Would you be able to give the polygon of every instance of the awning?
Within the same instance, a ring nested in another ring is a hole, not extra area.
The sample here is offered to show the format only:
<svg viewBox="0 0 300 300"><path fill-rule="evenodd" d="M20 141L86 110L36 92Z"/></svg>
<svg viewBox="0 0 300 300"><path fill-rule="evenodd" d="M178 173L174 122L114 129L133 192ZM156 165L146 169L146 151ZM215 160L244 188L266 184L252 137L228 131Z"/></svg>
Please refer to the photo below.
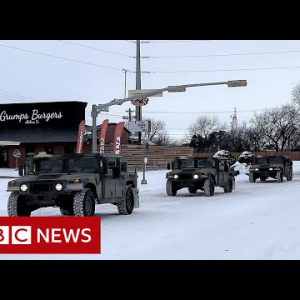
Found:
<svg viewBox="0 0 300 300"><path fill-rule="evenodd" d="M0 146L16 146L20 145L20 142L10 141L0 141Z"/></svg>

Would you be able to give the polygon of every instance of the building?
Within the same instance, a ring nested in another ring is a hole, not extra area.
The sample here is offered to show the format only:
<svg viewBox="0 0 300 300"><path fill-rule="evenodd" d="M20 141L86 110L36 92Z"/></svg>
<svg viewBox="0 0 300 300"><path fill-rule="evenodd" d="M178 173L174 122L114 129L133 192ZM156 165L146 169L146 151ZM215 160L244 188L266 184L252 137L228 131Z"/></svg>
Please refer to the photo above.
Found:
<svg viewBox="0 0 300 300"><path fill-rule="evenodd" d="M79 123L85 119L85 110L88 103L77 101L71 101L69 102L53 102L31 103L0 104L0 168L15 168L17 163L21 165L25 163L25 160L28 153L35 153L44 152L52 154L74 153L76 150ZM113 123L109 125L105 142L107 144L113 143L114 128L117 124ZM83 148L83 153L90 152L92 148L92 144L91 135L87 134ZM122 136L122 143L129 143L129 131L125 129ZM87 125L87 131L91 128ZM100 130L101 126L96 128Z"/></svg>

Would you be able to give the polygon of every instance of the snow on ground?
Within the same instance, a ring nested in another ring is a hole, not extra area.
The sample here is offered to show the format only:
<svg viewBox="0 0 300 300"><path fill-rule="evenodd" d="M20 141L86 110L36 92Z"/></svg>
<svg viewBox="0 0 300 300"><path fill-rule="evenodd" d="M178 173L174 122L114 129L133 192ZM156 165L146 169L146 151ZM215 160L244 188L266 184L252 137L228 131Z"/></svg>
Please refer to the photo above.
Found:
<svg viewBox="0 0 300 300"><path fill-rule="evenodd" d="M167 197L165 190L165 175L167 171L147 171L146 176L148 185L140 185L140 208L135 210L132 216L119 216L114 205L97 205L96 214L102 217L102 254L98 255L0 255L0 259L146 259L214 259L300 259L300 203L299 198L300 184L300 162L294 162L294 181L280 183L270 180L264 182L249 183L247 174L239 174L236 179L236 190L229 194L224 194L223 189L217 188L215 196L210 198L206 197L200 192L195 195L190 195L186 189L179 191L177 197ZM5 190L8 179L0 179L0 215L7 215L6 208L8 194ZM32 215L60 215L58 208L47 208L35 211ZM140 173L139 181L143 178Z"/></svg>

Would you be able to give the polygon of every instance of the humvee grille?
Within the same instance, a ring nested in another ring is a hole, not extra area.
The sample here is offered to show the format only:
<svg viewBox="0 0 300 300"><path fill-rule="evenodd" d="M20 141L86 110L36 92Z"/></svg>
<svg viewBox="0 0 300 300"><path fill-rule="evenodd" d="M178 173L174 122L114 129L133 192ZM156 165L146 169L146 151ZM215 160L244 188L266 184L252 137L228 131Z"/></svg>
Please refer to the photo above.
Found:
<svg viewBox="0 0 300 300"><path fill-rule="evenodd" d="M192 179L193 177L193 175L191 174L187 174L183 173L179 175L179 178L185 180Z"/></svg>
<svg viewBox="0 0 300 300"><path fill-rule="evenodd" d="M30 185L30 191L34 193L45 192L52 192L53 190L53 184L49 183L34 183Z"/></svg>

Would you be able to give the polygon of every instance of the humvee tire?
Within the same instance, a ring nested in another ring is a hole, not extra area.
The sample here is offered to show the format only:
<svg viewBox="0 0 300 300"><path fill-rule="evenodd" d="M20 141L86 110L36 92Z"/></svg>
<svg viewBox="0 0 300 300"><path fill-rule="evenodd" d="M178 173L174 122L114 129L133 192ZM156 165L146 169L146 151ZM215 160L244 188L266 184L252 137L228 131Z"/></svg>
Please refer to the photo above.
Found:
<svg viewBox="0 0 300 300"><path fill-rule="evenodd" d="M262 176L260 177L260 181L265 182L266 181L266 177Z"/></svg>
<svg viewBox="0 0 300 300"><path fill-rule="evenodd" d="M281 172L282 171L278 171L276 174L276 179L278 183L284 182L283 181L283 176Z"/></svg>
<svg viewBox="0 0 300 300"><path fill-rule="evenodd" d="M287 181L291 181L292 179L292 171L289 171L289 173L287 177Z"/></svg>
<svg viewBox="0 0 300 300"><path fill-rule="evenodd" d="M208 197L210 197L214 195L214 183L211 177L209 177L205 180L204 185L204 194Z"/></svg>
<svg viewBox="0 0 300 300"><path fill-rule="evenodd" d="M12 192L9 197L7 206L8 210L8 216L29 216L31 215L31 211L29 207L27 206L26 202L21 199L21 196L16 193Z"/></svg>
<svg viewBox="0 0 300 300"><path fill-rule="evenodd" d="M167 195L170 196L176 196L177 192L177 191L173 184L171 180L167 180L166 187Z"/></svg>
<svg viewBox="0 0 300 300"><path fill-rule="evenodd" d="M133 192L130 186L128 186L126 190L125 196L123 200L122 201L117 203L117 205L118 211L120 215L128 215L132 214L134 207L134 199Z"/></svg>
<svg viewBox="0 0 300 300"><path fill-rule="evenodd" d="M249 174L249 181L250 183L254 183L255 182L254 175L253 174Z"/></svg>
<svg viewBox="0 0 300 300"><path fill-rule="evenodd" d="M74 215L77 216L93 216L95 212L95 197L93 191L88 188L87 188L82 191L75 194L73 200L73 207Z"/></svg>
<svg viewBox="0 0 300 300"><path fill-rule="evenodd" d="M193 188L189 188L188 187L189 193L194 194L197 192L197 188L191 187Z"/></svg>
<svg viewBox="0 0 300 300"><path fill-rule="evenodd" d="M227 185L223 187L224 191L224 193L231 193L233 189L233 184L231 180L228 180L230 181L226 184Z"/></svg>
<svg viewBox="0 0 300 300"><path fill-rule="evenodd" d="M233 189L233 182L231 179L229 182L229 191L228 189L229 193L232 193Z"/></svg>

